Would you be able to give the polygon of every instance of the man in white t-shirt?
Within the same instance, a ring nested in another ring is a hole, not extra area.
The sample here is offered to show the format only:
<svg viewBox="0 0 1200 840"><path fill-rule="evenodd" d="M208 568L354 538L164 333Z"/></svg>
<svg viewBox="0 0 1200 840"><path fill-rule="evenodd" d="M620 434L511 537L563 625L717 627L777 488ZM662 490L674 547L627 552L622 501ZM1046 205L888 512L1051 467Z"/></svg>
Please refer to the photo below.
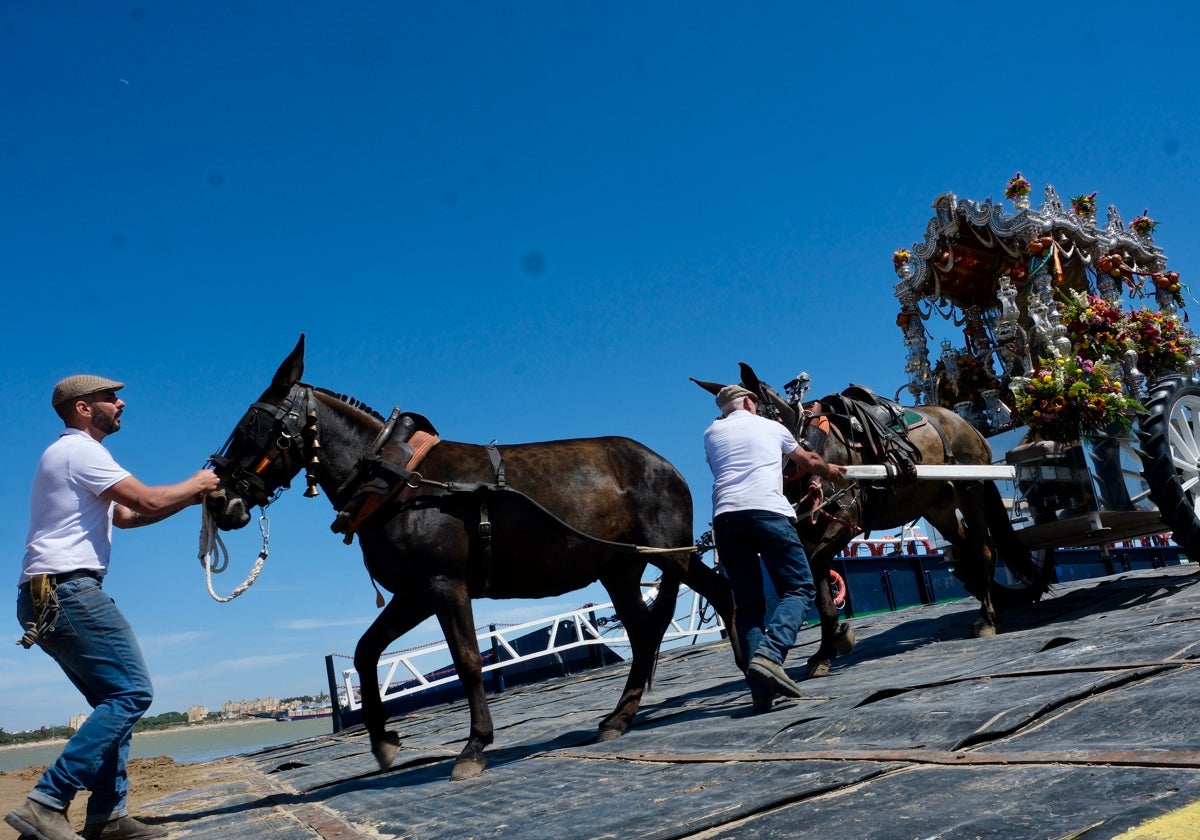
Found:
<svg viewBox="0 0 1200 840"><path fill-rule="evenodd" d="M44 452L36 469L31 497L30 527L19 582L17 609L26 648L36 644L53 658L94 710L67 743L57 760L46 770L27 799L5 819L24 836L50 840L75 840L76 836L65 812L78 790L90 790L82 836L88 840L132 840L165 836L165 829L141 822L128 814L126 765L134 724L150 706L153 688L136 637L102 583L109 566L112 527L131 528L157 522L197 502L219 485L215 473L204 468L178 484L150 487L119 466L100 441L120 429L124 402L116 393L124 383L92 375L76 375L60 381L53 390L52 405L67 428Z"/></svg>
<svg viewBox="0 0 1200 840"><path fill-rule="evenodd" d="M795 461L802 473L832 480L843 475L846 470L799 446L791 433L782 424L756 414L757 395L738 384L721 388L715 399L722 414L704 433L705 456L713 474L713 533L721 564L728 576L735 596L737 626L747 663L746 676L756 711L769 710L777 695L800 697L800 688L783 669L784 661L815 598L815 588L805 552L794 527L795 512L783 493L783 459ZM761 568L765 567L780 601L768 618Z"/></svg>

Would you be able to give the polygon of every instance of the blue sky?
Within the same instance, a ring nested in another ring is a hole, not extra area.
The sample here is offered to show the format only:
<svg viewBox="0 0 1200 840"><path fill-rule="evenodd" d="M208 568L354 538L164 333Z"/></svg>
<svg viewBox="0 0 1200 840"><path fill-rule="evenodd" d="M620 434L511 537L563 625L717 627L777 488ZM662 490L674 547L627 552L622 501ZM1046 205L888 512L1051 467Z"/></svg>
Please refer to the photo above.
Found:
<svg viewBox="0 0 1200 840"><path fill-rule="evenodd" d="M60 429L48 396L59 377L89 371L126 381L124 431L105 442L121 463L151 485L182 480L216 449L302 332L307 334L307 379L388 412L393 405L427 414L447 439L499 444L614 433L640 439L677 465L694 491L697 534L708 527L710 480L699 438L716 409L688 377L734 380L741 360L777 387L807 369L816 396L858 382L892 395L904 381L890 253L921 239L937 194L998 198L1017 169L1033 183L1035 207L1047 183L1064 197L1095 190L1128 221L1144 209L1161 222L1155 238L1186 283L1199 263L1196 8L1188 5L908 3L357 2L45 3L0 4L0 275L7 290L3 379L10 417L0 533L15 584L27 526L29 481L38 456ZM230 605L210 600L196 555L201 515L196 507L152 528L116 533L109 589L139 632L157 687L153 714L238 698L322 691L326 653L349 653L376 610L360 554L327 530L334 511L294 489L271 508L272 551L258 583ZM87 707L45 655L0 643L0 725L9 731L62 722ZM592 589L541 603L476 602L476 623L531 618L605 597ZM260 545L254 527L227 537L233 568L215 586L227 592L247 573ZM396 647L436 637L425 625Z"/></svg>

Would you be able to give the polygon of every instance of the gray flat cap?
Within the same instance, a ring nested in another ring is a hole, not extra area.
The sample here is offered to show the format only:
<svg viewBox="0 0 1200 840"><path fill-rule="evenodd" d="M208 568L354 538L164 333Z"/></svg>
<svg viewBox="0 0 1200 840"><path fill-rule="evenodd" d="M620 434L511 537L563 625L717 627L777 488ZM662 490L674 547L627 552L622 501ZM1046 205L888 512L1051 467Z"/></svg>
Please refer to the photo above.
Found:
<svg viewBox="0 0 1200 840"><path fill-rule="evenodd" d="M83 374L77 374L63 379L57 383L53 391L52 400L52 406L56 407L84 396L107 390L115 391L124 387L124 383L95 375Z"/></svg>
<svg viewBox="0 0 1200 840"><path fill-rule="evenodd" d="M742 386L735 384L723 386L716 396L716 403L719 408L734 400L746 397L750 397L757 401L759 400L758 395Z"/></svg>

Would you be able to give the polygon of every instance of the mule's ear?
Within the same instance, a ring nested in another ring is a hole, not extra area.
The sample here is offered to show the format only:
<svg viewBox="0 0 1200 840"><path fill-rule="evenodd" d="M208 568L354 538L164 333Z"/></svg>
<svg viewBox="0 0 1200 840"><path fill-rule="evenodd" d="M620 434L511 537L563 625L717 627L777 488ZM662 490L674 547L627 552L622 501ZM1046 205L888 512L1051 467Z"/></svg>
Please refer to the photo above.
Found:
<svg viewBox="0 0 1200 840"><path fill-rule="evenodd" d="M295 348L281 364L275 374L272 381L272 388L281 389L285 392L289 390L294 383L299 381L303 375L305 335L302 333Z"/></svg>
<svg viewBox="0 0 1200 840"><path fill-rule="evenodd" d="M741 382L742 386L761 395L760 380L750 366L743 362L739 362L739 366Z"/></svg>
<svg viewBox="0 0 1200 840"><path fill-rule="evenodd" d="M690 381L695 383L715 396L724 387L723 384L699 380L689 376Z"/></svg>

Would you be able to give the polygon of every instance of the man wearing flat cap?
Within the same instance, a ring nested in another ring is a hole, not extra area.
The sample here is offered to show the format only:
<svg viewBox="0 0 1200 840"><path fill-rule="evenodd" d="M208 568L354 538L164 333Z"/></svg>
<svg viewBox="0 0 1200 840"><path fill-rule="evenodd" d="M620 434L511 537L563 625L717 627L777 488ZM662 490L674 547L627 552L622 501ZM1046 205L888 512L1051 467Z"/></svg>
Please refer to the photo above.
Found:
<svg viewBox="0 0 1200 840"><path fill-rule="evenodd" d="M148 486L119 466L102 443L105 437L120 430L125 403L117 394L124 383L86 373L62 379L53 390L52 405L66 428L44 452L36 468L31 496L30 526L19 584L17 609L26 648L36 644L53 658L95 711L67 742L57 761L46 770L26 800L5 819L24 836L50 840L73 840L77 837L65 812L78 790L90 790L82 837L124 840L165 836L166 830L134 819L128 812L126 764L134 725L150 706L153 688L134 631L101 585L109 567L112 527L131 528L157 522L199 501L219 484L214 472L205 469L174 485Z"/></svg>
<svg viewBox="0 0 1200 840"><path fill-rule="evenodd" d="M795 512L783 493L783 466L785 457L798 464L802 473L832 480L844 474L845 467L828 463L819 454L803 449L784 425L756 414L757 394L739 385L728 385L720 389L715 398L721 414L704 433L705 456L713 474L713 533L720 560L734 592L737 625L747 666L745 673L755 711L769 711L777 696L800 697L801 691L782 666L815 597L815 587L805 551L794 528ZM765 566L779 600L771 615L767 616L762 570Z"/></svg>

